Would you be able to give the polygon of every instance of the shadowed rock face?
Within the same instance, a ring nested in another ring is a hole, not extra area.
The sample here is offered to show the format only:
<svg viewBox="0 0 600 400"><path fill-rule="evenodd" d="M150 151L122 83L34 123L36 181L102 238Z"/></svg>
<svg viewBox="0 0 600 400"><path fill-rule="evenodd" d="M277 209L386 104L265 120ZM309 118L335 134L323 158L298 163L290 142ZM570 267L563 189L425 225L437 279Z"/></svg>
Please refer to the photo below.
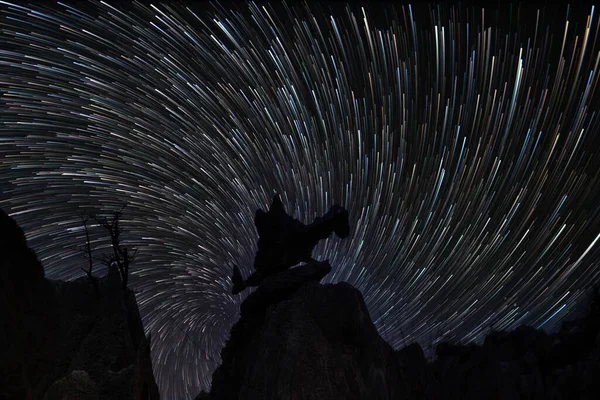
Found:
<svg viewBox="0 0 600 400"><path fill-rule="evenodd" d="M335 205L322 217L306 225L286 214L279 196L275 196L268 212L256 211L255 223L259 237L254 265L256 270L245 282L236 266L232 278L234 295L249 286L258 286L257 290L246 298L241 307L241 319L232 327L231 336L222 352L223 364L214 372L211 393L199 393L198 399L399 399L397 363L392 349L377 333L360 292L348 284L322 285L317 283L332 270L328 261L320 262L312 259L312 250L318 242L334 233L342 239L351 234L347 210ZM308 263L289 270L297 262Z"/></svg>
<svg viewBox="0 0 600 400"><path fill-rule="evenodd" d="M442 342L436 347L437 359L419 370L418 382L416 378L412 383L418 384L426 399L467 399L486 398L509 399L600 399L600 346L599 315L597 309L584 318L566 323L559 332L552 334L526 326L522 326L510 332L493 332L488 335L481 346L470 345L460 346Z"/></svg>
<svg viewBox="0 0 600 400"><path fill-rule="evenodd" d="M258 289L245 300L241 308L241 318L231 331L231 336L222 353L223 364L214 372L211 394L201 394L198 398L221 399L402 399L396 382L398 375L393 349L379 336L371 320L362 296L358 290L347 284L322 285L317 282L331 270L330 264L316 262L284 271L265 280Z"/></svg>
<svg viewBox="0 0 600 400"><path fill-rule="evenodd" d="M33 251L28 248L22 231L14 221L0 210L0 400L42 400L47 393L48 398L67 398L80 389L86 398L113 399L158 399L158 390L152 372L148 340L145 335L134 294L130 291L124 297L119 276L112 275L99 279L99 299L87 277L68 282L47 280L44 276L44 271Z"/></svg>
<svg viewBox="0 0 600 400"><path fill-rule="evenodd" d="M44 397L44 400L98 400L98 391L95 384L85 371L72 371L70 374L54 382Z"/></svg>

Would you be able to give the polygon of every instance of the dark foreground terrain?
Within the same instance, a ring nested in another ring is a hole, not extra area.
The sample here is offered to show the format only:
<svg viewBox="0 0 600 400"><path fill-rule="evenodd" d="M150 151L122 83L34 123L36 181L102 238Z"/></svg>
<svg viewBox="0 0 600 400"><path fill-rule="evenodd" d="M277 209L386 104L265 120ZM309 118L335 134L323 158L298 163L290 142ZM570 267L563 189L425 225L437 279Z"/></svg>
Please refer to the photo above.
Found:
<svg viewBox="0 0 600 400"><path fill-rule="evenodd" d="M119 399L154 400L159 398L152 370L149 339L145 335L135 296L129 289L124 294L118 272L99 279L97 293L87 277L68 282L47 280L43 268L33 251L28 248L22 231L15 222L0 210L0 400L102 400Z"/></svg>
<svg viewBox="0 0 600 400"><path fill-rule="evenodd" d="M349 284L319 284L320 280L332 270L327 262L312 262L266 278L242 304L240 320L236 323L222 352L222 365L214 372L211 393L201 392L195 399L290 399L305 400L316 399L600 399L600 297L594 297L583 317L564 324L559 332L551 334L524 326L510 332L495 332L488 335L481 346L464 346L442 343L437 346L435 361L427 361L420 346L416 344L395 351L379 335L371 320L361 293ZM150 339L145 336L135 297L130 290L123 292L121 278L117 272L98 279L98 292L87 277L68 282L48 280L33 251L28 248L22 231L12 219L0 211L0 400L65 400L158 399L159 395L153 375L150 354Z"/></svg>
<svg viewBox="0 0 600 400"><path fill-rule="evenodd" d="M211 393L201 392L195 400L218 399L378 399L382 400L423 399L600 399L600 303L596 295L585 317L564 324L557 334L549 334L524 325L511 332L495 332L488 335L481 346L461 346L441 342L437 347L435 361L428 362L418 343L395 351L379 335L371 320L361 292L346 283L320 285L319 280L331 270L327 263L312 263L283 272L268 279L243 302L239 321L232 329L230 338L222 352L223 364L214 372Z"/></svg>

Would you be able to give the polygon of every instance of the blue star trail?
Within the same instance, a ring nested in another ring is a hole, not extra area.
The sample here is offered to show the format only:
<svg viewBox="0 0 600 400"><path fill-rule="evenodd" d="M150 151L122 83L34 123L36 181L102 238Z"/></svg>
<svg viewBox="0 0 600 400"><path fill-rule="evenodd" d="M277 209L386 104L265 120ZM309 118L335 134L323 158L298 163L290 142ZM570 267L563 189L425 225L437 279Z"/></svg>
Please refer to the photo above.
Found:
<svg viewBox="0 0 600 400"><path fill-rule="evenodd" d="M317 245L313 257L330 260L333 270L325 282L347 281L361 290L380 333L395 349L417 340L426 346L443 338L461 342L480 341L490 329L511 329L522 324L551 330L573 311L600 274L600 153L598 75L600 48L597 9L561 6L558 10L505 8L446 8L436 5L369 6L317 3L162 4L105 2L20 4L0 1L0 206L19 222L52 280L82 277L84 234L79 213L116 210L125 202L123 243L139 248L131 279L147 331L151 333L154 372L164 399L191 398L210 385L211 376L244 297L231 295L231 264L238 264L246 276L251 272L257 236L253 223L254 210L267 207L274 193L281 193L287 212L308 223L336 202L349 210L353 232L346 241L333 237ZM111 245L102 228L90 225L93 251L99 254Z"/></svg>

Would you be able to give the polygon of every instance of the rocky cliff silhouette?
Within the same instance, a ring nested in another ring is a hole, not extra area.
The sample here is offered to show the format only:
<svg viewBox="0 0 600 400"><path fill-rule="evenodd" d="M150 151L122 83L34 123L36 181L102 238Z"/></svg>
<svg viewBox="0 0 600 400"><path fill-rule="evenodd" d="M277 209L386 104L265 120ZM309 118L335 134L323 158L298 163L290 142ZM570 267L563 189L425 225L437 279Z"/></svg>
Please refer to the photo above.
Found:
<svg viewBox="0 0 600 400"><path fill-rule="evenodd" d="M427 360L420 345L415 343L396 351L380 337L372 321L360 291L346 283L320 284L320 280L332 270L329 262L313 260L296 268L272 268L269 275L256 284L257 288L241 305L241 317L233 327L222 353L222 364L214 372L210 392L201 392L195 400L266 400L270 399L329 400L474 399L600 399L600 295L595 297L586 316L564 324L559 332L551 334L524 325L511 332L491 332L481 346L445 343L437 344L434 361ZM262 239L260 250L287 260L286 253L293 243L269 243ZM271 232L268 237L290 237L289 232ZM233 279L234 289L241 279L239 271L234 270ZM278 230L285 230L283 223L269 223ZM277 253L268 247L277 245Z"/></svg>
<svg viewBox="0 0 600 400"><path fill-rule="evenodd" d="M347 283L321 285L318 281L331 270L330 264L315 262L285 271L266 279L243 303L239 320L232 329L230 338L222 352L222 365L214 372L211 393L201 393L196 399L401 399L400 386L394 382L399 373L393 349L379 336L360 292Z"/></svg>
<svg viewBox="0 0 600 400"><path fill-rule="evenodd" d="M600 302L596 299L587 316L564 324L557 333L551 334L523 325L512 332L494 332L488 335L482 345L456 345L444 342L437 345L435 360L427 360L421 347L416 343L395 351L379 335L371 320L361 293L348 283L320 284L319 280L329 272L330 267L322 262L291 269L268 278L242 303L240 319L234 326L222 353L222 365L214 372L211 391L198 394L195 400L322 399L412 399L507 399L600 399Z"/></svg>
<svg viewBox="0 0 600 400"><path fill-rule="evenodd" d="M32 250L28 248L23 232L14 220L0 209L0 400L54 400L123 399L152 400L160 398L153 374L150 356L150 340L145 335L135 296L129 289L124 297L119 275L114 273L98 279L99 295L95 292L88 278L81 278L70 282L46 280L43 267Z"/></svg>

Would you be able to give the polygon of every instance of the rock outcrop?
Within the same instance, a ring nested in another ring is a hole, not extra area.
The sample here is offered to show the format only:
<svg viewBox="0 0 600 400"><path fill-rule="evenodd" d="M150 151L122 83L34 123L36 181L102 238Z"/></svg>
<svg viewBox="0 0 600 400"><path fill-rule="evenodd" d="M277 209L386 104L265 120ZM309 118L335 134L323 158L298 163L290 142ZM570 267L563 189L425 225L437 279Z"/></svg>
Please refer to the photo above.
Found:
<svg viewBox="0 0 600 400"><path fill-rule="evenodd" d="M98 279L98 295L87 277L68 282L45 279L43 268L32 250L28 248L23 232L12 218L0 209L0 400L22 400L83 398L116 399L159 399L158 389L152 371L149 340L145 335L134 294L129 290L124 295L119 275L114 273Z"/></svg>
<svg viewBox="0 0 600 400"><path fill-rule="evenodd" d="M393 349L379 336L360 292L348 284L322 285L318 282L332 270L328 261L317 261L312 258L312 251L319 241L328 238L333 232L341 239L350 236L349 212L337 204L332 206L328 213L307 225L287 215L279 196L275 196L268 212L257 209L255 223L259 237L254 265L255 271L245 282L236 266L232 274L233 294L238 293L250 286L259 286L242 304L240 320L232 328L231 335L222 352L222 365L214 372L211 393L200 393L196 399L379 399L400 399L396 380L398 372ZM289 269L300 262L307 264Z"/></svg>
<svg viewBox="0 0 600 400"><path fill-rule="evenodd" d="M287 269L301 262L313 262L312 251L319 241L326 239L333 233L340 238L346 238L350 233L349 215L347 210L338 205L333 205L326 214L315 219L312 223L307 225L287 214L279 195L275 195L267 212L260 209L256 210L254 222L259 236L254 263L255 270L245 281L238 267L234 265L232 277L232 293L236 295L248 287L259 286L264 279Z"/></svg>
<svg viewBox="0 0 600 400"><path fill-rule="evenodd" d="M222 352L222 365L214 372L211 393L200 393L199 399L402 399L397 380L399 372L394 351L378 334L360 292L346 283L322 285L318 281L329 272L331 267L325 262L314 262L285 271L267 278L256 291L245 300L241 308L241 317L232 329L230 338Z"/></svg>
<svg viewBox="0 0 600 400"><path fill-rule="evenodd" d="M600 399L600 315L598 308L599 296L593 303L586 317L564 323L558 332L551 334L526 326L521 326L510 332L493 332L488 335L481 346L470 345L460 346L441 342L436 348L436 359L419 370L419 374L408 381L414 389L411 393L423 393L423 397L413 396L413 398L440 399L479 399L484 398L507 399ZM408 362L406 369L411 369L413 362Z"/></svg>
<svg viewBox="0 0 600 400"><path fill-rule="evenodd" d="M310 246L299 245L297 240L278 240L290 236L304 225L286 214L277 195L268 213L258 210L255 221L259 235L259 251L269 255L268 261L254 267L270 271L254 281L251 276L244 284L239 270L235 267L232 279L235 294L249 286L259 286L241 305L241 317L233 327L229 338L222 352L222 365L215 370L210 392L201 392L195 400L332 399L375 399L379 400L426 399L600 399L600 295L596 296L586 317L564 325L561 331L553 335L525 326L510 332L495 332L489 335L481 346L441 343L437 346L435 361L428 361L420 345L415 343L396 352L381 338L371 320L361 292L346 283L322 285L318 282L332 270L329 262L312 260L311 250L316 243L330 234L332 225L315 237ZM350 232L346 211L340 207L333 215L342 215L338 222L345 238ZM308 264L290 269L291 264L308 260ZM301 258L293 256L300 253L306 254Z"/></svg>
<svg viewBox="0 0 600 400"><path fill-rule="evenodd" d="M379 336L370 318L361 293L346 283L322 284L318 282L330 269L327 262L309 264L274 275L267 279L242 303L240 320L236 323L222 352L222 365L215 371L210 393L199 393L195 400L308 399L429 399L433 400L472 399L598 399L600 395L600 302L596 300L587 317L565 323L559 332L551 334L524 325L511 332L492 332L481 345L460 345L444 342L437 345L435 358L428 361L419 343L395 351Z"/></svg>

